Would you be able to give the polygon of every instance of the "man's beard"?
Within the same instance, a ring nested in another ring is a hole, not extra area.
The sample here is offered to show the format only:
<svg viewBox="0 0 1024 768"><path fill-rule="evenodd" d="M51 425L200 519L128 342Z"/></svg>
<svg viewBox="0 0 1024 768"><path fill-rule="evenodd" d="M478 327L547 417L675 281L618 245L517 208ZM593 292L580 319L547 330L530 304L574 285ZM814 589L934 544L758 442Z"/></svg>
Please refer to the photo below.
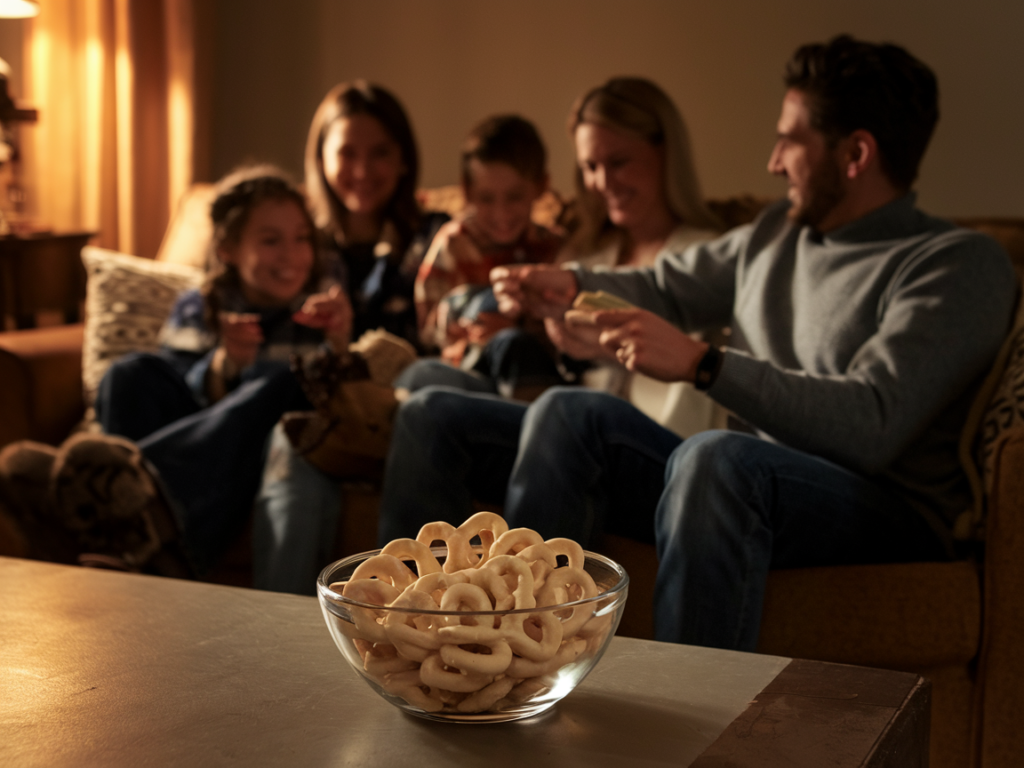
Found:
<svg viewBox="0 0 1024 768"><path fill-rule="evenodd" d="M814 171L809 179L806 195L799 205L792 205L788 212L789 218L797 224L810 226L816 229L842 200L845 194L842 181L842 175L837 163L827 156Z"/></svg>

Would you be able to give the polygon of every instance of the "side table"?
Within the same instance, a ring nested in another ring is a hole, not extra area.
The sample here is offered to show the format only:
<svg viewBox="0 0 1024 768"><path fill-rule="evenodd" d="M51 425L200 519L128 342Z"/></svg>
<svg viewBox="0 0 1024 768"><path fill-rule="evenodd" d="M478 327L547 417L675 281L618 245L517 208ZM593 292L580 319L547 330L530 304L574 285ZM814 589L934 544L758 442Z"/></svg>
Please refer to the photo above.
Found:
<svg viewBox="0 0 1024 768"><path fill-rule="evenodd" d="M97 233L89 232L72 232L68 233L36 233L28 235L11 235L0 237L0 323L5 323L7 315L13 317L16 328L29 328L36 325L36 314L43 311L55 311L61 313L65 322L75 322L81 319L81 304L85 296L86 277L80 254L82 247Z"/></svg>

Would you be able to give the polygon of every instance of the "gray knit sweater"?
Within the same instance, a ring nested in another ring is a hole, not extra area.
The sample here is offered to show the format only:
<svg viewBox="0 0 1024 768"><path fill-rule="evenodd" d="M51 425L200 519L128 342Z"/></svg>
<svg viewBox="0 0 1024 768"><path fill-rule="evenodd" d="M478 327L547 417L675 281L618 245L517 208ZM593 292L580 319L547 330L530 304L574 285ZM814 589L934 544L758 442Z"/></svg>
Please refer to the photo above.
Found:
<svg viewBox="0 0 1024 768"><path fill-rule="evenodd" d="M957 457L958 440L975 387L991 363L1008 328L1017 284L1008 258L996 241L917 211L912 193L826 235L788 222L785 202L770 207L753 224L736 229L713 242L659 255L655 268L613 272L576 272L582 290L607 290L662 316L688 331L730 324L733 337L721 369L708 394L769 439L824 458L871 477L907 498L948 541L954 518L971 504L970 492Z"/></svg>

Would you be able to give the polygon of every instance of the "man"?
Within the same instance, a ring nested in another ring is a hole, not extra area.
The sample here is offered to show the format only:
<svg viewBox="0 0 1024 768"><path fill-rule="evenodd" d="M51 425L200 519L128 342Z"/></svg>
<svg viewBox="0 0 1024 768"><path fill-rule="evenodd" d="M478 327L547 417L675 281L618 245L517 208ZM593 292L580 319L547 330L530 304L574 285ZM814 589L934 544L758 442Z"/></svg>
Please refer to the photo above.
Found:
<svg viewBox="0 0 1024 768"><path fill-rule="evenodd" d="M786 92L768 170L788 179L788 199L768 208L755 222L710 243L660 255L654 268L606 273L536 268L496 271L496 290L509 310L544 313L551 337L570 353L611 356L627 368L661 379L692 381L757 433L710 431L682 441L618 398L582 390L552 389L528 408L440 390L420 392L403 406L397 420L382 508L381 538L413 534L422 520L465 518L473 500L504 503L509 523L593 545L603 531L656 542L659 558L654 627L659 640L750 650L756 646L766 576L770 568L948 558L954 516L969 504L968 486L957 461L957 441L975 384L990 365L1008 325L1016 285L1008 259L995 242L916 211L911 186L938 117L936 81L930 70L897 46L862 43L845 36L797 50L786 71ZM579 290L613 292L641 309L589 312L565 311ZM732 326L731 347L720 351L683 333L724 324Z"/></svg>

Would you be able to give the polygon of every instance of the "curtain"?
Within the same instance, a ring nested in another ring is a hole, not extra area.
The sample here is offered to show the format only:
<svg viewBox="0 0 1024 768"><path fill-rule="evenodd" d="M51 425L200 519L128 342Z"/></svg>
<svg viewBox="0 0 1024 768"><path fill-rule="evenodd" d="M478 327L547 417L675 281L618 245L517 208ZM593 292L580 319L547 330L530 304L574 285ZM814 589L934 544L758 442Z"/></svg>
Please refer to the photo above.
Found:
<svg viewBox="0 0 1024 768"><path fill-rule="evenodd" d="M145 257L155 257L173 209L192 181L194 126L192 96L194 73L192 0L40 0L40 14L25 25L25 99L39 110L39 123L22 130L23 170L29 209L43 225L58 231L95 231L98 245Z"/></svg>

